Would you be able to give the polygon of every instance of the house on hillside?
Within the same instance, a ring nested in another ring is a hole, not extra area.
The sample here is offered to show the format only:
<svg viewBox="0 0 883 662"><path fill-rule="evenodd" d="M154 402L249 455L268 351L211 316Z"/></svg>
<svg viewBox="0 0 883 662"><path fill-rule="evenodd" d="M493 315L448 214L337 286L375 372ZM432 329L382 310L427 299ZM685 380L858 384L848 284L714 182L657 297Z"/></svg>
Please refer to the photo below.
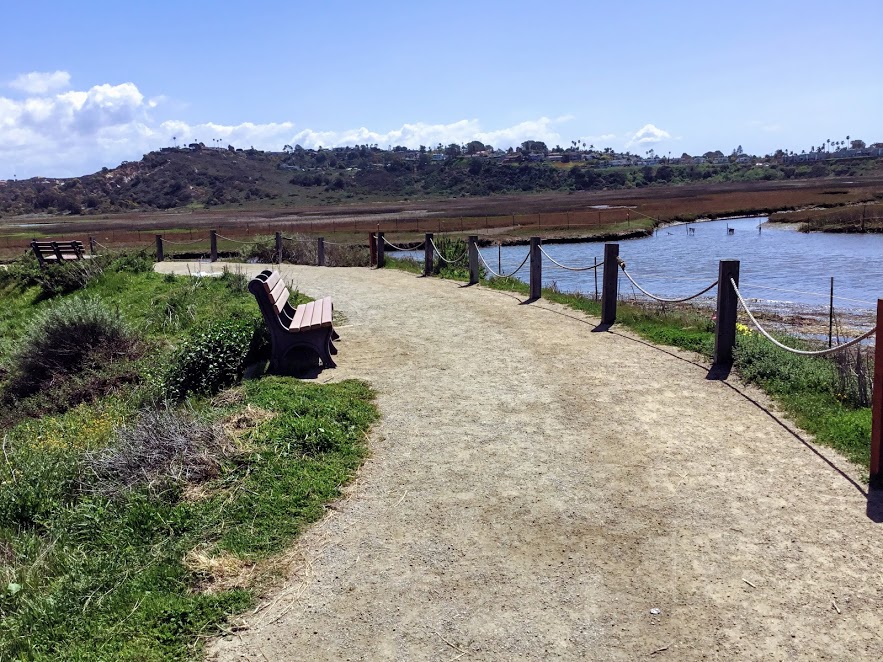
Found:
<svg viewBox="0 0 883 662"><path fill-rule="evenodd" d="M431 155L431 161L436 162L441 162L445 161L447 158L446 154L440 153L435 153Z"/></svg>

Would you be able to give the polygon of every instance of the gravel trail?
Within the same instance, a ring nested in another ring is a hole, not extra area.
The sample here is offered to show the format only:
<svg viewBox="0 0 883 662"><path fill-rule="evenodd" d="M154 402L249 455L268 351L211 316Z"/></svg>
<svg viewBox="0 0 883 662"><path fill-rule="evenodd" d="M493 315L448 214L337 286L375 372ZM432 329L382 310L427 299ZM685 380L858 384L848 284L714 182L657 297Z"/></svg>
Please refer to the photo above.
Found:
<svg viewBox="0 0 883 662"><path fill-rule="evenodd" d="M883 531L881 502L868 502L860 472L828 448L815 448L804 434L773 413L765 396L731 378L726 382L705 379L709 367L695 355L645 343L623 329L593 334L597 321L546 300L523 306L515 295L400 272L284 266L285 280L311 296L331 295L343 316L338 369L320 374L319 381L362 378L376 387L382 418L371 439L372 455L342 499L297 542L288 582L245 618L249 628L212 643L208 657L221 660L631 660L647 657L674 660L883 660ZM162 263L158 270L186 272L187 265ZM250 276L261 267L244 265Z"/></svg>

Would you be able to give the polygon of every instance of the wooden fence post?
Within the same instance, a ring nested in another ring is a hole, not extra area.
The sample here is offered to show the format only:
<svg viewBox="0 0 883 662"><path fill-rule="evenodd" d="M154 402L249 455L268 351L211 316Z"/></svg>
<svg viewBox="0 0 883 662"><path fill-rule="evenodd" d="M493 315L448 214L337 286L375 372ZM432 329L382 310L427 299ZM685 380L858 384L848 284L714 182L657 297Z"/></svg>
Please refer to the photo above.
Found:
<svg viewBox="0 0 883 662"><path fill-rule="evenodd" d="M377 268L383 268L385 265L385 246L384 233L379 231L377 233Z"/></svg>
<svg viewBox="0 0 883 662"><path fill-rule="evenodd" d="M158 234L155 236L156 242L156 259L158 263L164 261L164 252L163 239L162 235Z"/></svg>
<svg viewBox="0 0 883 662"><path fill-rule="evenodd" d="M618 265L619 243L606 243L604 249L604 259L601 301L601 323L611 325L616 321L616 315L618 288Z"/></svg>
<svg viewBox="0 0 883 662"><path fill-rule="evenodd" d="M738 287L740 263L738 260L720 260L719 270L715 334L715 343L713 359L713 364L730 365L733 361L733 351L736 341L737 306L738 300L730 280L732 279Z"/></svg>
<svg viewBox="0 0 883 662"><path fill-rule="evenodd" d="M472 285L479 283L479 263L477 242L478 238L477 236L468 236L468 242L467 246L468 250L469 274L469 284Z"/></svg>
<svg viewBox="0 0 883 662"><path fill-rule="evenodd" d="M88 238L90 250L90 255L94 255L96 251L96 241L94 237L93 236L89 236Z"/></svg>
<svg viewBox="0 0 883 662"><path fill-rule="evenodd" d="M870 483L872 487L883 487L883 337L881 337L881 329L883 329L883 299L878 299L877 308L875 348L875 360L873 382L872 415L872 423L870 461Z"/></svg>
<svg viewBox="0 0 883 662"><path fill-rule="evenodd" d="M376 266L377 260L377 244L376 237L374 233L369 233L369 266L372 267Z"/></svg>
<svg viewBox="0 0 883 662"><path fill-rule="evenodd" d="M434 251L432 242L433 240L433 233L425 233L424 252L424 265L423 276L431 276L433 271L433 267Z"/></svg>
<svg viewBox="0 0 883 662"><path fill-rule="evenodd" d="M530 293L529 298L533 300L541 298L542 280L542 257L540 249L541 241L541 237L530 237Z"/></svg>
<svg viewBox="0 0 883 662"><path fill-rule="evenodd" d="M210 230L210 262L216 262L218 258L217 245L217 234L216 230Z"/></svg>
<svg viewBox="0 0 883 662"><path fill-rule="evenodd" d="M325 246L324 237L319 237L317 240L317 262L318 266L325 266Z"/></svg>
<svg viewBox="0 0 883 662"><path fill-rule="evenodd" d="M276 250L277 262L281 265L283 258L283 248L282 233L278 230L275 234L275 244Z"/></svg>

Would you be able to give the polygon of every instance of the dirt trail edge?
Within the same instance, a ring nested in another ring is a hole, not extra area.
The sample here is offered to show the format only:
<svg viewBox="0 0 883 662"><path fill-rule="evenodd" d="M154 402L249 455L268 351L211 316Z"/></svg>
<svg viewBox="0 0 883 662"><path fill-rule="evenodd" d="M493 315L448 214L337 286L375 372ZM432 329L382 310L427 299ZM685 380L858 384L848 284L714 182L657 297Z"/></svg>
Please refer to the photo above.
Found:
<svg viewBox="0 0 883 662"><path fill-rule="evenodd" d="M288 282L311 296L330 295L343 316L338 370L323 372L318 381L362 378L377 388L382 418L372 437L372 455L345 497L299 540L288 582L244 619L249 628L210 644L208 656L222 660L632 660L645 657L676 660L883 659L883 529L881 505L868 502L860 473L832 451L806 443L766 411L766 398L741 384L706 380L707 366L694 355L647 344L621 329L593 334L596 321L545 300L522 306L514 295L399 272L285 266L282 270ZM186 272L188 265L163 263L157 270ZM261 267L243 265L249 276Z"/></svg>

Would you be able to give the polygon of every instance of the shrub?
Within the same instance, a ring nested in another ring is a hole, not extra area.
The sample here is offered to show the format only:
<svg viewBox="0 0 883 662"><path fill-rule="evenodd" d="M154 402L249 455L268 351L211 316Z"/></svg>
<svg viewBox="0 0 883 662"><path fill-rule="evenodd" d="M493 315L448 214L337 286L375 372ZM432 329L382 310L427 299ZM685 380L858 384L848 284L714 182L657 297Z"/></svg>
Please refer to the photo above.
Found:
<svg viewBox="0 0 883 662"><path fill-rule="evenodd" d="M106 270L117 272L144 273L153 271L154 261L154 257L144 249L134 252L129 252L125 251L115 254L111 254L105 258L110 260Z"/></svg>
<svg viewBox="0 0 883 662"><path fill-rule="evenodd" d="M6 388L14 395L23 396L35 392L59 375L75 373L90 363L99 363L112 360L122 354L128 356L135 342L135 338L117 312L111 310L97 297L78 297L63 300L35 316L23 337L9 357L7 368L11 378Z"/></svg>
<svg viewBox="0 0 883 662"><path fill-rule="evenodd" d="M164 389L167 396L173 399L182 399L189 393L211 395L241 379L245 367L249 361L265 353L267 340L262 332L265 326L257 321L237 321L216 322L207 329L193 334L187 337L173 356L172 363L164 379Z"/></svg>
<svg viewBox="0 0 883 662"><path fill-rule="evenodd" d="M222 429L201 420L188 410L178 411L164 408L143 410L133 424L118 429L111 444L102 450L86 455L81 485L85 490L112 495L144 485L153 491L159 491L174 484L203 482L219 475L220 459L232 453L232 447Z"/></svg>

